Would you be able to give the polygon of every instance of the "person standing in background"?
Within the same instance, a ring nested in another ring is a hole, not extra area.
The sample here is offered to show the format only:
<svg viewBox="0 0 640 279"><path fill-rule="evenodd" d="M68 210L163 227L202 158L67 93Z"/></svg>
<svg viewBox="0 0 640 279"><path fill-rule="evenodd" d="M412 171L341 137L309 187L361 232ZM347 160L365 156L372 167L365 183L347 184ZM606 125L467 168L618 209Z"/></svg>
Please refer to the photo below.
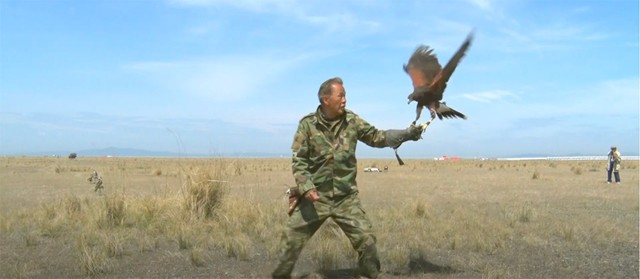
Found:
<svg viewBox="0 0 640 279"><path fill-rule="evenodd" d="M616 146L612 146L610 151L608 155L607 183L609 184L613 181L611 181L612 177L612 173L613 173L615 178L615 182L620 185L620 177L619 173L621 161L621 155Z"/></svg>

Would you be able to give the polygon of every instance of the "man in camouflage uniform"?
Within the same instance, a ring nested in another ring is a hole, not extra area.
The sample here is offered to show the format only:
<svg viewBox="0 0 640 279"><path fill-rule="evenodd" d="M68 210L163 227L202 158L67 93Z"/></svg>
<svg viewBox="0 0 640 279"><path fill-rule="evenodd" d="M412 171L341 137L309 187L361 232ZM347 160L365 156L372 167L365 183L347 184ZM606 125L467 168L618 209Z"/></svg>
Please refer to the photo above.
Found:
<svg viewBox="0 0 640 279"><path fill-rule="evenodd" d="M288 219L287 228L283 235L280 263L271 275L275 278L290 278L296 261L306 242L328 218L332 218L345 234L358 254L358 274L375 279L380 271L380 264L377 253L375 237L372 232L372 226L360 203L356 181L357 161L355 156L357 141L361 141L370 146L379 148L388 147L396 148L406 141L420 139L422 129L416 126L401 130L378 130L354 113L345 109L346 101L346 93L341 79L336 77L325 81L320 87L318 94L320 105L315 112L303 117L300 122L292 144L293 158L292 170L300 197L297 206Z"/></svg>
<svg viewBox="0 0 640 279"><path fill-rule="evenodd" d="M612 175L612 171L615 177L615 182L620 185L620 177L619 173L621 162L621 155L616 146L611 146L611 150L608 154L608 158L609 164L607 170L608 177L607 178L607 183L611 183Z"/></svg>
<svg viewBox="0 0 640 279"><path fill-rule="evenodd" d="M94 171L88 179L88 180L91 184L95 184L94 191L97 192L100 190L100 191L104 188L103 185L102 177L96 172L98 171Z"/></svg>

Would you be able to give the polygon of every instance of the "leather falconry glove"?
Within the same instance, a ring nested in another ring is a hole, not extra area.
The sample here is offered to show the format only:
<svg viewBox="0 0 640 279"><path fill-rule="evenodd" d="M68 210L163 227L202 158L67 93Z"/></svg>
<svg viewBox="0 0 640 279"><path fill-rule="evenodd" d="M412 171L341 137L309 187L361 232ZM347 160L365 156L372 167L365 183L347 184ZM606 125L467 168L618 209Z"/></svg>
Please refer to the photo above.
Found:
<svg viewBox="0 0 640 279"><path fill-rule="evenodd" d="M410 140L415 141L419 140L423 131L421 127L416 125L412 125L405 129L390 129L385 131L385 135L388 146L397 149L403 143Z"/></svg>
<svg viewBox="0 0 640 279"><path fill-rule="evenodd" d="M404 163L397 154L397 150L401 145L403 143L410 140L415 141L421 139L421 135L423 130L420 126L412 125L405 129L391 129L385 131L385 135L388 146L394 149L396 157L400 165L404 165Z"/></svg>

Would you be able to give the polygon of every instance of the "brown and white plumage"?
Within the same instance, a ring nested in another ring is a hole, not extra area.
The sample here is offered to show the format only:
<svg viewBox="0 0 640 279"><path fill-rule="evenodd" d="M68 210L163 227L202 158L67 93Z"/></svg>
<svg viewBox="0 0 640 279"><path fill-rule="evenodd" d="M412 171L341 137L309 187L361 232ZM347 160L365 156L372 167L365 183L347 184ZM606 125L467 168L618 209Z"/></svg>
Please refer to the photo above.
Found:
<svg viewBox="0 0 640 279"><path fill-rule="evenodd" d="M442 68L432 48L422 45L418 47L404 66L404 71L410 76L415 90L408 96L409 102L413 101L417 102L415 123L420 117L422 109L426 106L430 111L432 119L437 115L439 119L448 118L459 118L466 119L465 115L447 106L441 101L449 79L469 47L473 38L473 31L468 36L459 49L449 61L444 68Z"/></svg>

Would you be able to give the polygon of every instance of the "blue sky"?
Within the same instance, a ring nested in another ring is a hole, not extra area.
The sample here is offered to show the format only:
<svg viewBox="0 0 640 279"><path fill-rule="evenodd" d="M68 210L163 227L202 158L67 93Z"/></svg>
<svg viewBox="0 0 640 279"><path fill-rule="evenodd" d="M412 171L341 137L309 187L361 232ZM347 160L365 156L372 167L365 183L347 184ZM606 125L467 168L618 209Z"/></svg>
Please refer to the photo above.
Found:
<svg viewBox="0 0 640 279"><path fill-rule="evenodd" d="M571 154L605 155L611 145L617 145L623 155L638 154L640 117L638 1L632 0L463 0L381 1L349 0L300 1L292 0L158 0L108 1L88 0L0 0L0 154L24 154L53 151L74 151L115 147L198 154L249 152L273 153L288 156L298 120L318 106L317 91L321 82L337 75L344 79L347 92L347 107L380 129L405 128L415 118L415 103L408 105L405 97L412 91L411 81L401 68L418 44L431 45L444 65L471 30L475 30L475 41L449 82L443 101L468 116L468 120L450 120L433 122L421 141L406 143L399 151L402 158L427 158L444 155L467 157L505 157L524 154L566 155ZM394 158L391 149L374 149L360 143L357 154L363 157Z"/></svg>

